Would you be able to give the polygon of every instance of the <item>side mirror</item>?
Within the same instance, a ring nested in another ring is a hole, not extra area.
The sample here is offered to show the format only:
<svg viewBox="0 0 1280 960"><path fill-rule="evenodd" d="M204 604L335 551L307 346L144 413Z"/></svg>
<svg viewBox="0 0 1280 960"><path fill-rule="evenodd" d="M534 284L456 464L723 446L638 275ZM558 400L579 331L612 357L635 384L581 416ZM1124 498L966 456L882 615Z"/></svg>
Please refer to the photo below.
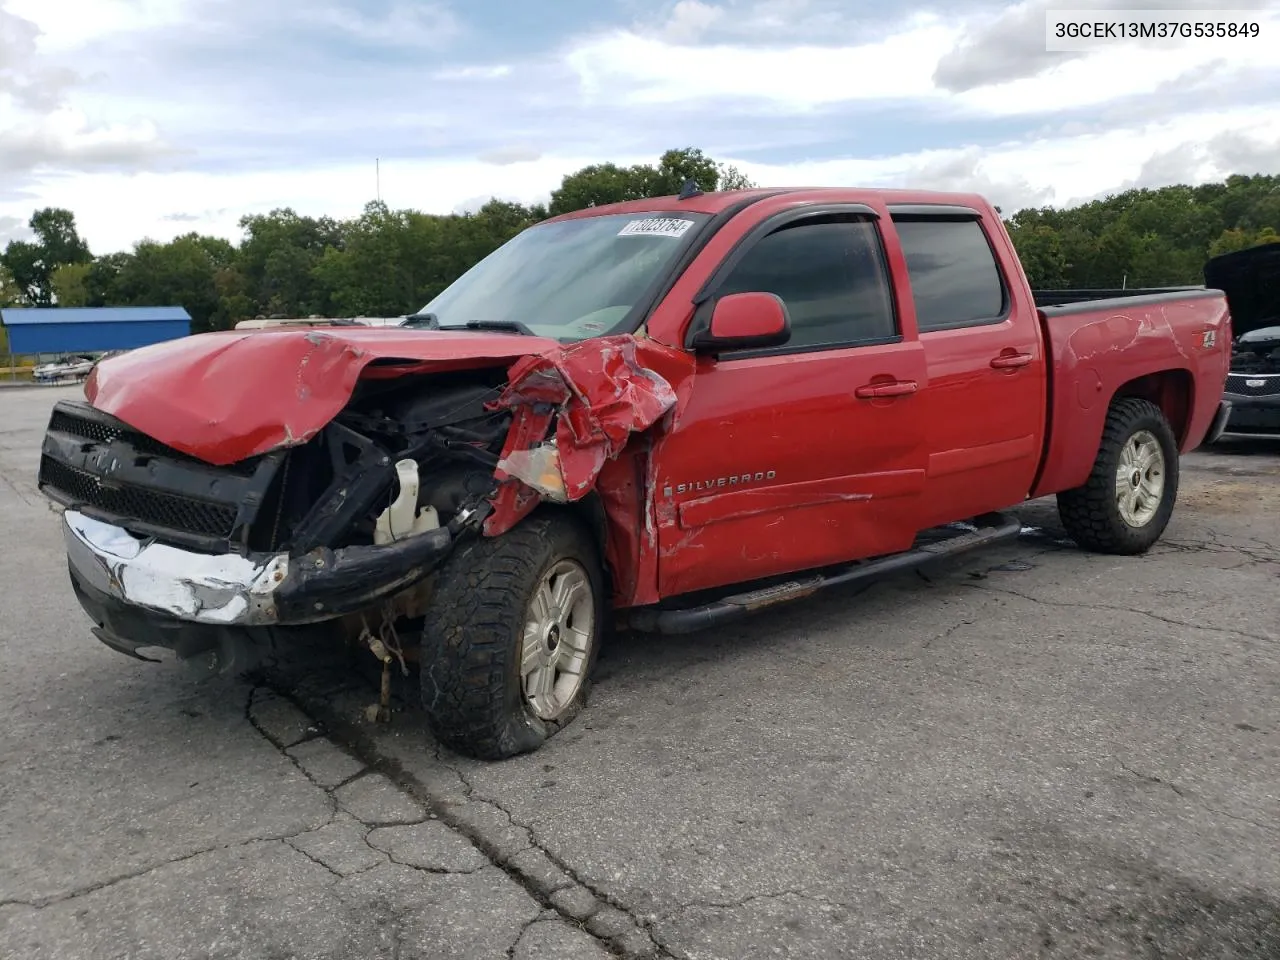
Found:
<svg viewBox="0 0 1280 960"><path fill-rule="evenodd" d="M762 292L745 292L723 296L715 304L708 329L700 331L693 339L692 346L697 352L714 353L728 350L761 348L784 345L790 339L791 333L788 311L781 298L774 294Z"/></svg>

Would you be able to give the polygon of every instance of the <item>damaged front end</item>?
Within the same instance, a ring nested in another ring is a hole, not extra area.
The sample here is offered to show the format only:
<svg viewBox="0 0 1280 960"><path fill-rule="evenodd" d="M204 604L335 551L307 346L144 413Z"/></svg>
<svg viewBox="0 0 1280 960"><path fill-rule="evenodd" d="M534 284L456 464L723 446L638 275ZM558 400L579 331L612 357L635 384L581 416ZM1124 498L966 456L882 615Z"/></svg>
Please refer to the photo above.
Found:
<svg viewBox="0 0 1280 960"><path fill-rule="evenodd" d="M109 647L135 655L143 647L166 647L187 658L231 645L226 631L316 624L358 613L422 581L450 551L455 539L482 524L496 481L484 481L498 459L483 448L501 442L507 426L478 400L469 411L455 390L445 394L454 416L433 416L430 402L417 401L417 430L401 419L347 410L306 443L223 466L210 465L164 445L85 403L59 402L53 412L42 450L38 484L45 494L63 506L63 528L73 589ZM429 491L418 491L419 470L433 470L441 480ZM404 510L404 488L412 485L414 502ZM493 388L473 385L466 389L474 397ZM478 413L479 424L462 425L468 414ZM244 654L225 659L243 663Z"/></svg>
<svg viewBox="0 0 1280 960"><path fill-rule="evenodd" d="M163 441L128 424L129 409L107 412L90 403L60 401L53 411L42 449L38 486L63 509L63 525L73 589L104 644L135 657L146 647L168 648L187 659L211 653L219 669L244 669L276 631L322 625L370 647L384 662L401 655L393 624L419 617L430 598L430 574L465 536L502 535L543 500L565 504L587 496L605 462L618 456L632 434L650 426L676 402L673 386L643 361L683 359L673 351L626 336L589 341L518 359L508 372L492 365L434 372L412 358L388 364L352 351L367 369L349 388L349 399L328 422L233 462L217 464L193 454L192 426L177 423Z"/></svg>

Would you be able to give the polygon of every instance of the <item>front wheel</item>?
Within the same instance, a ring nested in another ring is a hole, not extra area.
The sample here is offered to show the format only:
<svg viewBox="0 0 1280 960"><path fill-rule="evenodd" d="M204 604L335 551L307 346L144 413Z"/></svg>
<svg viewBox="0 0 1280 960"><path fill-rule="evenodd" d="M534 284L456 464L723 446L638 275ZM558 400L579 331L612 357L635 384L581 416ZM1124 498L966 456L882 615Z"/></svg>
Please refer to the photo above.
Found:
<svg viewBox="0 0 1280 960"><path fill-rule="evenodd" d="M497 760L532 751L573 719L585 704L605 616L603 578L597 549L589 533L569 515L545 509L498 538L474 537L459 547L437 574L422 640L422 697L429 724L438 740L453 750L482 760Z"/></svg>
<svg viewBox="0 0 1280 960"><path fill-rule="evenodd" d="M1175 436L1161 409L1145 400L1131 397L1115 400L1108 413L1099 450L1089 477L1083 486L1058 494L1059 515L1068 535L1085 549L1107 554L1132 555L1144 553L1159 539L1169 521L1176 501L1179 478L1179 456Z"/></svg>

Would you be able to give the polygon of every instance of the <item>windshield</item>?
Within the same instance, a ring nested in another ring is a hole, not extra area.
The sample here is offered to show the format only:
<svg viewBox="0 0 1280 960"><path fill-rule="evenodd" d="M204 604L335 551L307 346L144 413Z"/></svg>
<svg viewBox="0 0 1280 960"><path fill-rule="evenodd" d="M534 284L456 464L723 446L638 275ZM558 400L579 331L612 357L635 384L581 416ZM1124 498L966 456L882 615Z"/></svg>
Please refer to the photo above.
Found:
<svg viewBox="0 0 1280 960"><path fill-rule="evenodd" d="M584 339L616 332L628 314L698 232L708 214L681 212L594 216L542 224L527 229L482 260L421 309L419 315L430 315L440 328L462 327L468 324L484 327L518 324L534 334L564 340Z"/></svg>

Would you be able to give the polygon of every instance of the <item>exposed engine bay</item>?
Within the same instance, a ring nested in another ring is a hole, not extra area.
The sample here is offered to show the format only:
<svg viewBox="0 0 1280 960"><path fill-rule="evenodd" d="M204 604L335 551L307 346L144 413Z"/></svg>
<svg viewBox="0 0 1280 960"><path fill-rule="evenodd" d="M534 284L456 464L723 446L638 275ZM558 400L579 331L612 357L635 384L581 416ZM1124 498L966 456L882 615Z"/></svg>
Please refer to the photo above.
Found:
<svg viewBox="0 0 1280 960"><path fill-rule="evenodd" d="M1280 374L1280 316L1273 319L1273 325L1251 330L1237 337L1233 345L1230 373L1250 375L1273 375Z"/></svg>

